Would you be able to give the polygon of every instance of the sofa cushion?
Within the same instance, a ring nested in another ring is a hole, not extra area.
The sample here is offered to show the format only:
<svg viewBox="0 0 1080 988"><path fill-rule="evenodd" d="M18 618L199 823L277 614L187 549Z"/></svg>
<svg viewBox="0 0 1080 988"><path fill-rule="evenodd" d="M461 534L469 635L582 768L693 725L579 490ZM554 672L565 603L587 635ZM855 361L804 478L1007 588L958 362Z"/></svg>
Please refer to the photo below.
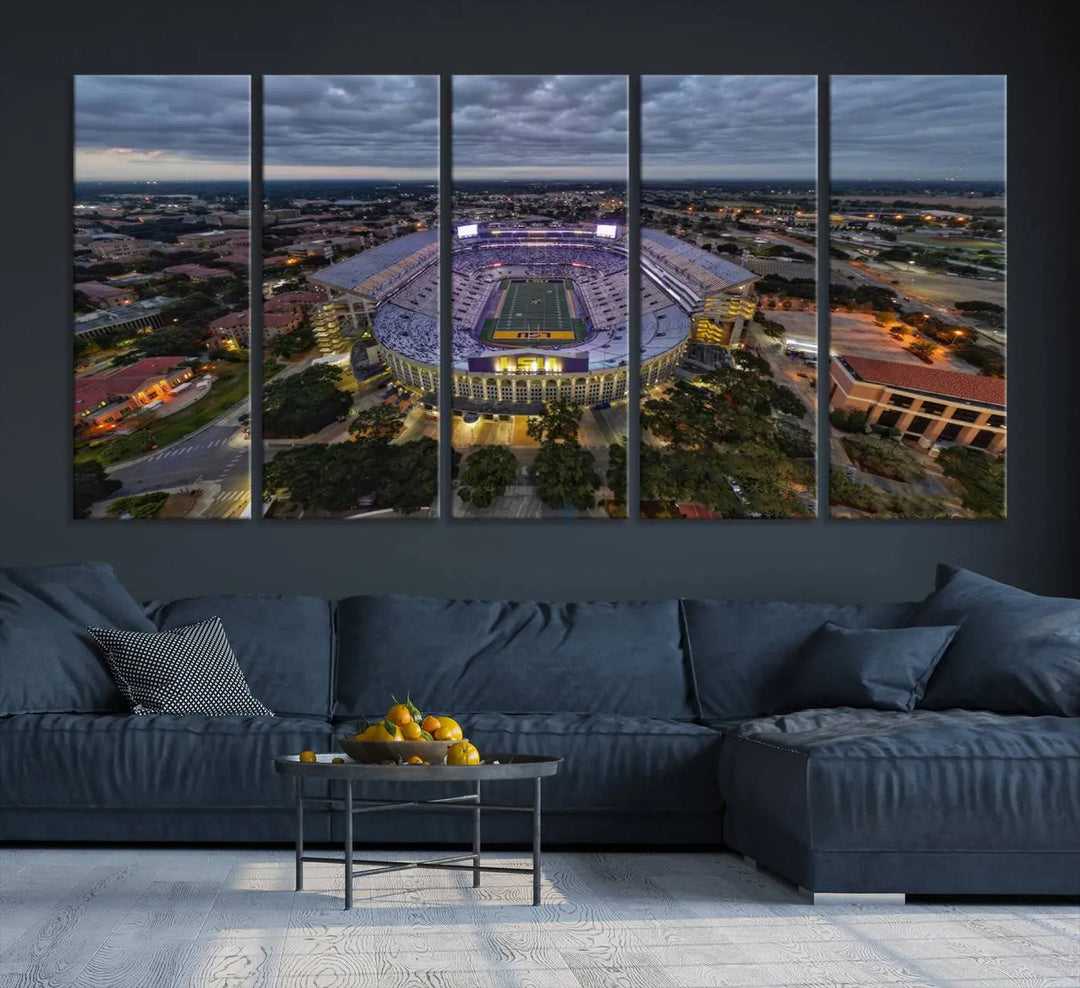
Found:
<svg viewBox="0 0 1080 988"><path fill-rule="evenodd" d="M842 605L822 603L683 600L690 656L700 705L700 716L707 721L735 722L761 716L776 710L789 679L791 667L798 649L828 620L848 628L889 628L903 625L914 604L890 604Z"/></svg>
<svg viewBox="0 0 1080 988"><path fill-rule="evenodd" d="M1004 714L1080 716L1080 600L1038 596L960 568L938 566L937 590L915 609L908 622L912 625L960 624L960 629L930 679L921 707L936 710L955 708L986 710Z"/></svg>
<svg viewBox="0 0 1080 988"><path fill-rule="evenodd" d="M476 713L462 719L463 730L485 758L500 753L558 756L566 759L558 774L543 783L543 807L550 811L627 811L711 814L720 810L716 773L722 736L714 730L686 721L618 715L569 713L533 714ZM531 797L530 783L501 783L488 789L489 799L526 805ZM364 796L393 798L400 795L400 787L365 787ZM656 835L657 843L664 843L663 834ZM339 736L347 731L339 726Z"/></svg>
<svg viewBox="0 0 1080 988"><path fill-rule="evenodd" d="M808 711L751 721L726 735L721 755L721 788L729 811L744 832L756 830L812 850L855 851L1074 851L1080 842L1080 719L1047 717L1029 718L970 711L926 711L900 712L840 709Z"/></svg>
<svg viewBox="0 0 1080 988"><path fill-rule="evenodd" d="M273 712L252 695L237 662L219 618L214 617L193 625L164 631L129 632L112 629L88 629L100 645L113 677L136 715L163 714L225 716L273 716Z"/></svg>
<svg viewBox="0 0 1080 988"><path fill-rule="evenodd" d="M290 595L215 595L182 599L152 606L150 613L159 628L165 630L193 624L215 616L219 617L252 693L280 716L314 716L328 718L331 713L332 660L334 641L332 605L324 598Z"/></svg>
<svg viewBox="0 0 1080 988"><path fill-rule="evenodd" d="M47 712L103 712L125 710L127 706L103 662L98 649L87 630L91 625L133 631L154 631L153 625L107 564L94 562L65 565L0 569L0 714Z"/></svg>
<svg viewBox="0 0 1080 988"><path fill-rule="evenodd" d="M340 643L336 714L343 717L369 716L385 712L394 694L403 701L408 690L421 710L451 714L485 711L508 713L549 712L598 712L676 718L693 716L676 601L593 603L551 603L454 600L399 596L361 596L341 601L338 608Z"/></svg>
<svg viewBox="0 0 1080 988"><path fill-rule="evenodd" d="M274 772L273 757L307 750L330 751L330 727L323 719L214 717L207 716L43 714L0 718L0 783L7 805L27 809L143 809L160 813L207 809L251 809L292 805L296 793L286 779Z"/></svg>
<svg viewBox="0 0 1080 988"><path fill-rule="evenodd" d="M884 629L848 629L829 621L816 631L797 653L789 682L775 712L779 713L826 707L848 707L911 711L922 696L932 672L957 630L957 626Z"/></svg>

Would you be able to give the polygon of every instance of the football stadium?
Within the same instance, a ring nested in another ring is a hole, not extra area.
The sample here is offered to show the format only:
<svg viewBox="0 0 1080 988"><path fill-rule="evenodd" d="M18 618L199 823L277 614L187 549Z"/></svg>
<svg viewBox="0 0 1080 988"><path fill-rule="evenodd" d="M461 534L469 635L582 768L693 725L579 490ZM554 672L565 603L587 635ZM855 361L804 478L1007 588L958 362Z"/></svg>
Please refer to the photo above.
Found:
<svg viewBox="0 0 1080 988"><path fill-rule="evenodd" d="M538 413L541 402L563 399L585 406L623 400L627 397L629 275L625 229L614 225L520 227L473 223L454 230L452 264L453 410L505 415ZM399 237L309 276L355 316L363 312L371 318L379 356L398 383L417 393L425 405L435 407L439 373L439 291L438 230L428 230ZM644 229L641 246L641 375L643 387L652 387L671 376L690 345L737 346L754 309L754 273L676 237Z"/></svg>

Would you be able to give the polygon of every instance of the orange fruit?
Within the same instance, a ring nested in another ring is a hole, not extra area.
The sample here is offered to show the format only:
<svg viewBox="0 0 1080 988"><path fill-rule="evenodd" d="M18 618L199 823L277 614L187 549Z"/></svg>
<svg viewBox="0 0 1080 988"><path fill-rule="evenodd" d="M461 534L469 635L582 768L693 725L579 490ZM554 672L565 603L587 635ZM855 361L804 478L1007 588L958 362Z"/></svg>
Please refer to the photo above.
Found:
<svg viewBox="0 0 1080 988"><path fill-rule="evenodd" d="M399 726L403 726L412 722L413 718L408 706L403 703L395 703L388 711L386 717L390 722Z"/></svg>
<svg viewBox="0 0 1080 988"><path fill-rule="evenodd" d="M472 766L480 764L480 756L476 747L467 741L460 741L450 746L447 752L446 759L446 765L461 765Z"/></svg>
<svg viewBox="0 0 1080 988"><path fill-rule="evenodd" d="M313 763L317 762L317 756L315 752L310 750L304 750L299 755L299 761L305 763Z"/></svg>
<svg viewBox="0 0 1080 988"><path fill-rule="evenodd" d="M425 764L418 754L410 757L407 761L408 764Z"/></svg>
<svg viewBox="0 0 1080 988"><path fill-rule="evenodd" d="M422 729L434 736L435 732L443 725L439 718L429 714L422 722Z"/></svg>
<svg viewBox="0 0 1080 988"><path fill-rule="evenodd" d="M335 757L331 759L331 764L344 764L344 758L340 757Z"/></svg>
<svg viewBox="0 0 1080 988"><path fill-rule="evenodd" d="M400 730L405 740L420 740L422 733L421 725L413 721L411 721L401 726Z"/></svg>

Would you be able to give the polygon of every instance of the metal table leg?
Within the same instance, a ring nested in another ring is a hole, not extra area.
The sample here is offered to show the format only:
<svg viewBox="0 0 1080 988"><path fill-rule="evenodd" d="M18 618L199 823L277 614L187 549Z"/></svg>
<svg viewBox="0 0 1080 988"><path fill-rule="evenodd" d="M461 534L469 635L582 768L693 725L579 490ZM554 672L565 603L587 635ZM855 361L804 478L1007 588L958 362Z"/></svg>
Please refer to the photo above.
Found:
<svg viewBox="0 0 1080 988"><path fill-rule="evenodd" d="M473 887L479 887L481 883L481 875L479 869L481 861L481 784L478 780L475 785L475 795L476 801L473 813Z"/></svg>
<svg viewBox="0 0 1080 988"><path fill-rule="evenodd" d="M304 822L303 789L303 777L299 775L296 778L296 833L295 862L295 888L297 892L303 890L303 862L304 840L303 832Z"/></svg>
<svg viewBox="0 0 1080 988"><path fill-rule="evenodd" d="M533 906L540 905L541 872L541 778L537 776L534 780L534 790L532 819L533 829Z"/></svg>
<svg viewBox="0 0 1080 988"><path fill-rule="evenodd" d="M345 910L351 910L353 903L353 801L352 780L345 780L345 835L344 858L345 888Z"/></svg>

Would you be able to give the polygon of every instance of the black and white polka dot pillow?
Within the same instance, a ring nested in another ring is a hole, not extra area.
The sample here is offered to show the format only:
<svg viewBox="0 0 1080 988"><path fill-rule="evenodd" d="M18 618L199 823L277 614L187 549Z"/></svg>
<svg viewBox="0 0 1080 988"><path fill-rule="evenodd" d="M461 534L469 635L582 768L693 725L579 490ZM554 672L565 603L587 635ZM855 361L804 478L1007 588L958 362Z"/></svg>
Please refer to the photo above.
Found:
<svg viewBox="0 0 1080 988"><path fill-rule="evenodd" d="M192 625L158 632L134 632L111 629L88 628L88 632L102 648L106 662L121 692L126 697L134 714L198 714L216 716L273 716L273 712L253 696L235 657L220 619L215 617Z"/></svg>

